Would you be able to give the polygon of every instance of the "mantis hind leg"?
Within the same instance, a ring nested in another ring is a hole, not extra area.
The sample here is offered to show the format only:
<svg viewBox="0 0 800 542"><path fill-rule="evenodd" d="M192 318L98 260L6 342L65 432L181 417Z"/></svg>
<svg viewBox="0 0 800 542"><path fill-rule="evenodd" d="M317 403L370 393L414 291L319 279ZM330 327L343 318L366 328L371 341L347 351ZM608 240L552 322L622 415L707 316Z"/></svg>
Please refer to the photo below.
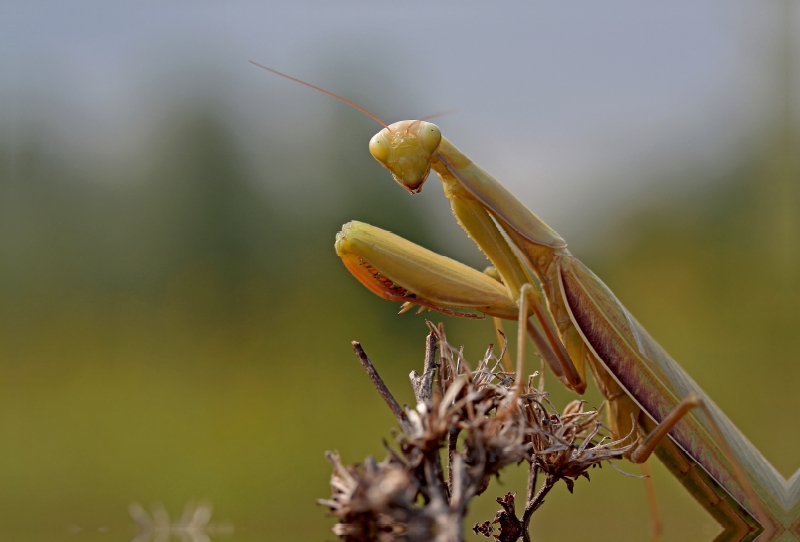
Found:
<svg viewBox="0 0 800 542"><path fill-rule="evenodd" d="M633 462L643 464L653 451L659 459L697 501L723 527L715 542L753 540L762 529L755 517L734 500L707 472L666 436L670 429L684 416L693 409L702 405L701 398L691 395L684 399L662 422L657 424L642 412L637 405L594 357L590 356L588 361L601 392L607 399L609 424L615 439L623 438L630 433L635 440L641 435L646 435L627 457ZM651 505L651 521L654 526L659 521L657 509Z"/></svg>
<svg viewBox="0 0 800 542"><path fill-rule="evenodd" d="M646 462L640 465L648 501L648 507L650 511L651 521L651 538L653 542L660 542L663 529L663 523L660 514L655 489L649 464Z"/></svg>
<svg viewBox="0 0 800 542"><path fill-rule="evenodd" d="M609 423L615 439L620 439L629 434L634 441L643 436L637 445L626 456L631 462L639 464L644 463L680 420L692 410L703 405L702 398L695 393L691 393L680 402L661 422L647 430L645 435L639 435L638 428L644 426L640 419L646 418L639 407L610 374L593 356L589 354L588 361L601 392L608 399L609 413Z"/></svg>
<svg viewBox="0 0 800 542"><path fill-rule="evenodd" d="M640 409L618 384L590 353L585 353L582 359L587 362L595 378L599 389L608 402L607 416L614 440L622 439L629 434L633 440L637 438L638 428L633 426L640 414ZM663 526L660 514L654 485L649 468L645 462L641 464L650 515L651 533L651 541L660 542ZM630 452L625 456L630 460Z"/></svg>
<svg viewBox="0 0 800 542"><path fill-rule="evenodd" d="M678 481L692 496L721 526L722 530L713 542L727 542L752 540L758 536L762 529L753 516L729 495L707 472L688 456L669 439L663 439L655 450L655 454ZM641 424L644 430L651 432L657 427L648 417L642 415Z"/></svg>

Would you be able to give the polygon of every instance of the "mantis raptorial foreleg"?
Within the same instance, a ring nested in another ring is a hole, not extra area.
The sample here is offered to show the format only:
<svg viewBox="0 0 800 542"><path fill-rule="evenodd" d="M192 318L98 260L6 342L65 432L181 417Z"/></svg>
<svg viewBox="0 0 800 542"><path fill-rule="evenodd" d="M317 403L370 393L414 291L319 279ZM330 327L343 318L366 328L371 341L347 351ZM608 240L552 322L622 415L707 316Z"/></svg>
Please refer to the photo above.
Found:
<svg viewBox="0 0 800 542"><path fill-rule="evenodd" d="M456 261L436 254L387 231L364 223L354 221L344 225L336 240L336 251L352 274L370 290L387 300L405 303L403 310L418 305L456 316L474 316L466 311L479 311L498 318L516 320L520 311L507 289L497 278L493 268L482 273ZM561 364L561 358L550 347L551 342L532 321L526 320L528 333L540 354L559 380L567 384ZM531 311L536 310L537 305L530 303ZM535 290L528 297L533 298Z"/></svg>

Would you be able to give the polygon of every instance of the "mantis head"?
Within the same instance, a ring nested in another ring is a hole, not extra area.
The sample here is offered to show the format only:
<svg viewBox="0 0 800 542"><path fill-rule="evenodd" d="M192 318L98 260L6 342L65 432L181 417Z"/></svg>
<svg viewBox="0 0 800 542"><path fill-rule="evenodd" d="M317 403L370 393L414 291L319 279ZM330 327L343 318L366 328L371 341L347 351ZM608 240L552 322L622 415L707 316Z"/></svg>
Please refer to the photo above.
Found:
<svg viewBox="0 0 800 542"><path fill-rule="evenodd" d="M374 158L391 172L395 180L412 194L419 193L430 171L432 157L437 150L442 138L439 128L434 124L419 120L408 120L395 123L383 129L370 140L369 149Z"/></svg>

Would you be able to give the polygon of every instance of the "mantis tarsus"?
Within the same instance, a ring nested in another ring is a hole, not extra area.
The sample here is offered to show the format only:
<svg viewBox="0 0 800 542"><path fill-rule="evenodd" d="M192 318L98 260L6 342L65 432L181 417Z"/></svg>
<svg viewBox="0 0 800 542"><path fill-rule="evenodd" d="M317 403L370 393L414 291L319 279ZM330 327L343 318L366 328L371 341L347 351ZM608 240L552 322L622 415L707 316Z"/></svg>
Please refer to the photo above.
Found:
<svg viewBox="0 0 800 542"><path fill-rule="evenodd" d="M473 309L498 317L517 319L519 309L513 300L519 299L525 284L539 283L544 299L533 288L527 298L530 318L527 328L544 359L567 386L581 394L585 386L584 366L588 364L600 390L610 403L610 426L616 438L627 434L635 426L642 439L629 458L642 463L653 450L676 478L724 528L716 540L800 540L800 470L787 481L765 459L674 360L650 336L599 279L567 250L565 241L487 173L452 145L434 124L420 120L401 121L388 126L378 119L385 127L370 140L370 153L412 194L420 191L432 167L439 175L457 221L493 263L503 287L466 266L434 254L375 227L357 224L346 226L337 238L337 251L354 276L374 292L387 299L414 304L451 313L459 309Z"/></svg>

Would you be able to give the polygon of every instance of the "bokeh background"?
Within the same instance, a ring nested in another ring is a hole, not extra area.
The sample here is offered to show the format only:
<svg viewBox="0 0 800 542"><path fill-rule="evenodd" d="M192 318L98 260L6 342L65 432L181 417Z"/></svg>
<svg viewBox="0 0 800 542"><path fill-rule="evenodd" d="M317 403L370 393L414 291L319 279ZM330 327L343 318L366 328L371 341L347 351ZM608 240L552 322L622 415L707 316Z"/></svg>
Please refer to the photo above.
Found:
<svg viewBox="0 0 800 542"><path fill-rule="evenodd" d="M313 500L330 495L324 450L337 449L348 463L377 455L394 422L353 357L349 341L360 340L401 401L412 400L406 374L421 364L426 317L447 323L450 339L476 358L494 338L490 323L396 314L397 307L372 296L351 278L333 253L334 234L349 219L368 221L480 268L487 263L453 221L435 178L420 196L410 197L368 156L367 141L380 126L352 108L251 66L250 58L339 92L391 122L457 107L459 112L436 120L446 135L552 225L787 478L799 466L800 362L800 177L797 159L798 12L790 2L573 2L325 2L55 2L4 0L0 6L0 538L7 540L131 540L137 532L127 505L161 503L175 516L193 499L214 503L214 520L235 524L234 540L332 540L331 521ZM570 494L560 486L533 520L536 540L645 540L649 521L642 482L605 468ZM657 464L653 465L668 540L710 540L718 527ZM493 496L525 488L521 472L511 472L471 509L474 522L494 516ZM562 405L572 398L551 381L554 401ZM602 400L591 390L592 407Z"/></svg>

